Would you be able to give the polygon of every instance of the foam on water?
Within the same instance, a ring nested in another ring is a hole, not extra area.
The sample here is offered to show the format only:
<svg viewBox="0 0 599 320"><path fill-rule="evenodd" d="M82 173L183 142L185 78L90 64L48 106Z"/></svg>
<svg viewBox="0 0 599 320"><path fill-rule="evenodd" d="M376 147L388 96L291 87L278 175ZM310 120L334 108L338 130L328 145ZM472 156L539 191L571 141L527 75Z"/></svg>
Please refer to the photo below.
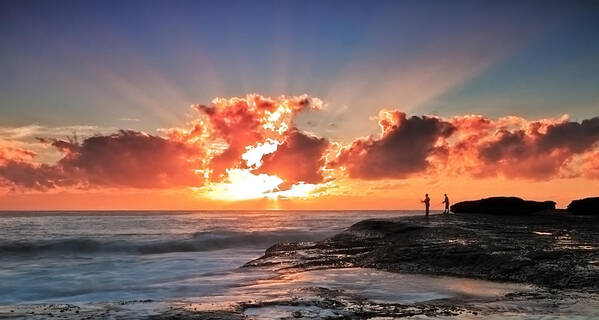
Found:
<svg viewBox="0 0 599 320"><path fill-rule="evenodd" d="M0 304L46 302L114 301L132 299L174 299L184 297L200 297L219 292L265 276L259 272L237 269L244 263L260 256L266 248L278 242L319 240L336 233L364 218L392 216L398 212L310 212L300 211L184 212L153 212L8 212L0 214Z"/></svg>

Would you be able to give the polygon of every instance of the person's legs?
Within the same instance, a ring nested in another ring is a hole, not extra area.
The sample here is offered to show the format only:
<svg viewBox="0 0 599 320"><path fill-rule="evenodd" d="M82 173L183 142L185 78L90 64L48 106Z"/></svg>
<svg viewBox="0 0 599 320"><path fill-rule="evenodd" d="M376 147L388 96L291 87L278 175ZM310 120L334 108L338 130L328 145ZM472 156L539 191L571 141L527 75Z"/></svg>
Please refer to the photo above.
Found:
<svg viewBox="0 0 599 320"><path fill-rule="evenodd" d="M427 204L426 208L425 212L426 210L426 217L430 216L429 215L429 207Z"/></svg>

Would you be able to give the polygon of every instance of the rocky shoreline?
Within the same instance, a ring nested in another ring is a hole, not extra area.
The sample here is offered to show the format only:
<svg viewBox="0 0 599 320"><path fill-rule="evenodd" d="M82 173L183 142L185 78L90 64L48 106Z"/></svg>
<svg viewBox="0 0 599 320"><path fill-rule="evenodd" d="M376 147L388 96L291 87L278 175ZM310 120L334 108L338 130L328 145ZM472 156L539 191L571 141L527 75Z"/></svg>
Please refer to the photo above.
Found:
<svg viewBox="0 0 599 320"><path fill-rule="evenodd" d="M245 267L269 267L281 270L308 270L316 268L362 267L380 269L395 272L430 274L477 278L489 280L528 283L552 289L573 289L594 292L599 291L599 216L576 216L557 211L550 211L523 216L468 215L464 214L434 215L427 219L422 216L367 220L356 223L347 230L331 238L318 242L277 244L267 250L264 256L248 263Z"/></svg>

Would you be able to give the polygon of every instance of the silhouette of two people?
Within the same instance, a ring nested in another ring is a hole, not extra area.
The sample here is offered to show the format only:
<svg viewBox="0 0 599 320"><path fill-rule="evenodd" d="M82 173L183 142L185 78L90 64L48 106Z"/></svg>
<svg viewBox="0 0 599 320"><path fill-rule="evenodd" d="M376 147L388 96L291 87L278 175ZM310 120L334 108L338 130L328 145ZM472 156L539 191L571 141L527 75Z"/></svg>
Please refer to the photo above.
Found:
<svg viewBox="0 0 599 320"><path fill-rule="evenodd" d="M425 194L425 198L421 202L425 204L425 213L427 218L428 218L430 210L430 198L428 194ZM443 214L449 214L450 208L449 210L450 204L450 202L448 197L447 194L444 194L444 199L442 203L444 204L444 209Z"/></svg>

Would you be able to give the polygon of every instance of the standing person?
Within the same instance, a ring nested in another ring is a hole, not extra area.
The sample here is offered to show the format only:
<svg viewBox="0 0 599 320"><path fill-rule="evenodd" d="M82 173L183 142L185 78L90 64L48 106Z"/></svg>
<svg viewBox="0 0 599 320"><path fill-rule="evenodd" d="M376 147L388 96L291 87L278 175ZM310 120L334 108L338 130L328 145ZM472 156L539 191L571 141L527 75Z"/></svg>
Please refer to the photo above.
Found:
<svg viewBox="0 0 599 320"><path fill-rule="evenodd" d="M448 197L447 194L444 194L444 199L442 203L445 205L445 210L444 208L443 214L449 214L449 210L450 202Z"/></svg>
<svg viewBox="0 0 599 320"><path fill-rule="evenodd" d="M424 195L426 196L425 197L423 201L422 201L425 205L425 210L426 216L428 219L430 207L430 199L428 193Z"/></svg>

